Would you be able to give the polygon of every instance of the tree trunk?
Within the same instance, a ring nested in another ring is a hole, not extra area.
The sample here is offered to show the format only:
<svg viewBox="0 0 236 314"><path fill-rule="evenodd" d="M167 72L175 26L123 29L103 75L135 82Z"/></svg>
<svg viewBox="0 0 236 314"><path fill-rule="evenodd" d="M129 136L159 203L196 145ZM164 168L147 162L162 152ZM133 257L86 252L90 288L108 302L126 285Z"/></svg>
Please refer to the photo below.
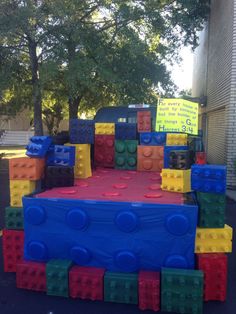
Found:
<svg viewBox="0 0 236 314"><path fill-rule="evenodd" d="M78 117L78 110L80 102L82 98L83 97L78 97L74 98L69 98L69 102L68 100L69 106L69 119L77 119Z"/></svg>
<svg viewBox="0 0 236 314"><path fill-rule="evenodd" d="M32 84L33 92L34 117L34 123L35 135L43 135L42 111L42 101L41 88L39 78L38 67L39 69L37 54L36 50L37 48L37 43L33 40L30 38L28 38L28 43L29 51L31 66Z"/></svg>

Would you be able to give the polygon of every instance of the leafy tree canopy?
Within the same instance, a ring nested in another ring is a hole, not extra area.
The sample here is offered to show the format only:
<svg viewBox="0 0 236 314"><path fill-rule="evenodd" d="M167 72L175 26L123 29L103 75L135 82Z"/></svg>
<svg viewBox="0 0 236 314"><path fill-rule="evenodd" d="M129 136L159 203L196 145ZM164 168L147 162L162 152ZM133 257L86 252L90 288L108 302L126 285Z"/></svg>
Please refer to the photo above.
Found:
<svg viewBox="0 0 236 314"><path fill-rule="evenodd" d="M79 111L106 105L135 102L148 102L155 103L157 94L172 94L174 87L165 65L165 61L174 61L178 56L178 51L182 45L190 45L194 48L197 44L197 31L201 29L209 10L208 0L111 0L24 0L0 0L0 101L16 107L33 104L36 134L42 133L42 105L50 97L58 100L61 96L61 101L54 104L69 102L69 117L76 117Z"/></svg>

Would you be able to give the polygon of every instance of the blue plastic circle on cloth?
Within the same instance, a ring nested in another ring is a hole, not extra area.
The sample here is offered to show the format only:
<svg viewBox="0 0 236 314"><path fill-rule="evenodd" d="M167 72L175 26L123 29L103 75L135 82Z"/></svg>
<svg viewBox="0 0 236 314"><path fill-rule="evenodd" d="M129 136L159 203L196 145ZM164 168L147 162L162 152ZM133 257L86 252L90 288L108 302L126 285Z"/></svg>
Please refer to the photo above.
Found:
<svg viewBox="0 0 236 314"><path fill-rule="evenodd" d="M149 134L146 134L142 135L142 141L146 144L150 143L151 141L151 135Z"/></svg>
<svg viewBox="0 0 236 314"><path fill-rule="evenodd" d="M29 206L31 207L27 207L25 211L24 216L28 223L32 224L33 225L39 225L43 223L46 219L46 213L43 207L39 206Z"/></svg>
<svg viewBox="0 0 236 314"><path fill-rule="evenodd" d="M135 230L138 224L139 219L138 218L138 217L134 212L130 211L123 211L119 213L118 213L115 219L115 222L118 228L122 231L127 232L131 232Z"/></svg>
<svg viewBox="0 0 236 314"><path fill-rule="evenodd" d="M43 242L37 241L32 241L28 243L26 247L27 253L30 257L31 258L35 260L41 260L43 261L47 259L48 255L48 251L46 246Z"/></svg>
<svg viewBox="0 0 236 314"><path fill-rule="evenodd" d="M173 255L169 256L165 262L165 267L176 268L188 268L188 263L185 257L184 257L180 255Z"/></svg>
<svg viewBox="0 0 236 314"><path fill-rule="evenodd" d="M187 217L183 214L172 214L166 218L166 227L169 232L175 235L180 236L184 235L188 232L190 225L188 217Z"/></svg>
<svg viewBox="0 0 236 314"><path fill-rule="evenodd" d="M80 209L73 209L69 211L66 216L66 221L69 227L73 228L74 229L79 229L79 230L83 229L87 227L89 222L89 218L85 211Z"/></svg>
<svg viewBox="0 0 236 314"><path fill-rule="evenodd" d="M91 255L89 251L85 248L80 246L75 246L71 248L70 253L71 259L77 264L81 265L85 265L90 261L91 257Z"/></svg>
<svg viewBox="0 0 236 314"><path fill-rule="evenodd" d="M115 262L116 266L121 270L119 271L128 272L132 272L137 270L138 268L138 260L134 253L133 253L129 251L121 251L115 255Z"/></svg>

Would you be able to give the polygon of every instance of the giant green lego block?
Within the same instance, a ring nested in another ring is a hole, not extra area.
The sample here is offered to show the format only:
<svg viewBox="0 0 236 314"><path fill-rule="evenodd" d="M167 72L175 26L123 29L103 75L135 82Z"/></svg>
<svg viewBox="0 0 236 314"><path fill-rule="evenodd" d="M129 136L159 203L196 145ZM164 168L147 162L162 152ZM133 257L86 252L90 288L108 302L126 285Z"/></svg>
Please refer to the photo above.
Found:
<svg viewBox="0 0 236 314"><path fill-rule="evenodd" d="M8 229L20 230L24 229L23 216L23 208L21 207L10 207L10 206L5 208L5 228Z"/></svg>
<svg viewBox="0 0 236 314"><path fill-rule="evenodd" d="M162 268L161 277L161 310L165 312L187 313L192 314L201 314L203 306L203 272L198 270L173 269L169 268Z"/></svg>
<svg viewBox="0 0 236 314"><path fill-rule="evenodd" d="M137 149L138 141L136 140L116 140L115 143L115 168L118 169L132 170L136 170L137 166Z"/></svg>
<svg viewBox="0 0 236 314"><path fill-rule="evenodd" d="M110 272L106 272L104 278L104 300L108 302L138 304L138 275L136 274L116 273Z"/></svg>
<svg viewBox="0 0 236 314"><path fill-rule="evenodd" d="M207 193L198 192L197 194L197 198L199 206L199 219L198 226L204 228L224 228L225 222L225 214L226 200L226 196L224 195L219 194Z"/></svg>
<svg viewBox="0 0 236 314"><path fill-rule="evenodd" d="M48 295L69 297L69 270L72 265L72 262L68 260L51 260L47 263L46 268L47 290Z"/></svg>

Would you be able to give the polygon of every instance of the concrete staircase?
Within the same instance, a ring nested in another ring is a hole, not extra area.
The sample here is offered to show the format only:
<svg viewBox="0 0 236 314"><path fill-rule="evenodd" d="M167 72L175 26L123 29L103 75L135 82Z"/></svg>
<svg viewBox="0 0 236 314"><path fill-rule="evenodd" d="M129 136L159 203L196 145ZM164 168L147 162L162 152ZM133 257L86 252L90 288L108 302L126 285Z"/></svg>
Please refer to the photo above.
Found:
<svg viewBox="0 0 236 314"><path fill-rule="evenodd" d="M31 137L35 134L34 133L33 131L4 131L0 138L0 146L23 146L27 145L28 142L30 137Z"/></svg>

